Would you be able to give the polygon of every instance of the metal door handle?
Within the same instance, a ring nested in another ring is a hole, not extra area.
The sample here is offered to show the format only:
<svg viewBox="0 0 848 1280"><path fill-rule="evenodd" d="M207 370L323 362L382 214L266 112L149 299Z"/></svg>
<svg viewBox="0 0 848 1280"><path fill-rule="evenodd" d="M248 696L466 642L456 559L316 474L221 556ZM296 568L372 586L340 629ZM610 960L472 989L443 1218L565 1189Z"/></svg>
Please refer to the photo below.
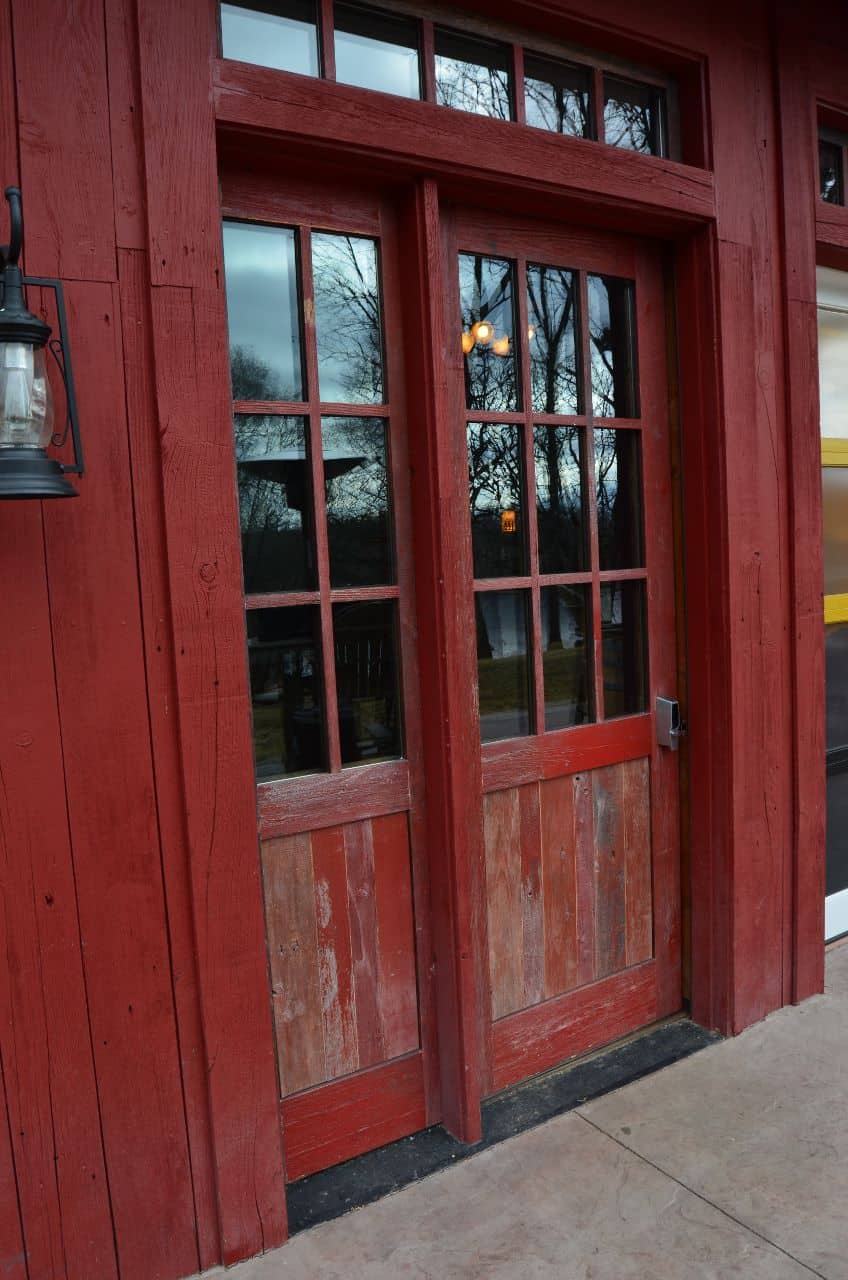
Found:
<svg viewBox="0 0 848 1280"><path fill-rule="evenodd" d="M685 734L686 729L681 717L679 702L675 699L663 697L656 697L656 728L658 744L674 751L678 750L680 738Z"/></svg>

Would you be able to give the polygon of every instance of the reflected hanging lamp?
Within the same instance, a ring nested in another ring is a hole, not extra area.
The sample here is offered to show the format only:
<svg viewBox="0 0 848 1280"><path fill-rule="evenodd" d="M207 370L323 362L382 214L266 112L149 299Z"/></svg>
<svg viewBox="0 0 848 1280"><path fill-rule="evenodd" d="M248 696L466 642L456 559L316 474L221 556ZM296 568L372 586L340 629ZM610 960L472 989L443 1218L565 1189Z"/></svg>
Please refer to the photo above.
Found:
<svg viewBox="0 0 848 1280"><path fill-rule="evenodd" d="M10 242L0 249L2 280L0 284L0 498L45 498L78 496L76 490L66 477L68 473L82 474L82 462L72 373L67 343L65 310L61 281L23 276L19 263L23 242L22 192L14 186L5 190L10 212ZM54 291L61 338L53 340L50 326L27 309L25 285L37 285ZM67 407L67 424L62 434L53 434L54 404L47 368L47 351L54 356L64 384ZM47 455L48 445L62 447L70 429L73 436L75 464L65 465Z"/></svg>

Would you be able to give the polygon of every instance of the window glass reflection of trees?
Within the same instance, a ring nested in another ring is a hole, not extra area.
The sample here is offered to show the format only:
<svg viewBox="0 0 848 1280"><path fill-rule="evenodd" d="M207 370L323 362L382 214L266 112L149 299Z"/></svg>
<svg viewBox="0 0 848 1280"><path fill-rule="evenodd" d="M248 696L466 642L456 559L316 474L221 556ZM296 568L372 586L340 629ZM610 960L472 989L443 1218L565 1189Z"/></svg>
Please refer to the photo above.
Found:
<svg viewBox="0 0 848 1280"><path fill-rule="evenodd" d="M636 388L636 360L634 322L634 294L632 282L617 277L588 275L589 326L593 411L596 417L637 417L639 412Z"/></svg>
<svg viewBox="0 0 848 1280"><path fill-rule="evenodd" d="M315 582L315 571L310 469L305 420L299 417L236 414L234 422L244 581L247 594L311 589Z"/></svg>
<svg viewBox="0 0 848 1280"><path fill-rule="evenodd" d="M320 399L326 403L378 404L384 402L383 342L377 247L374 241L363 237L316 232L312 237L312 259Z"/></svg>
<svg viewBox="0 0 848 1280"><path fill-rule="evenodd" d="M390 521L390 497L387 465L386 422L373 418L335 417L322 421L322 445L331 584L335 588L384 584L394 582Z"/></svg>
<svg viewBox="0 0 848 1280"><path fill-rule="evenodd" d="M299 299L296 260L295 233L291 229L236 222L224 222L223 233L232 390L235 400L300 401L303 393L300 341Z"/></svg>
<svg viewBox="0 0 848 1280"><path fill-rule="evenodd" d="M511 119L511 102L508 47L456 32L437 29L435 35L436 103L460 110L504 120Z"/></svg>
<svg viewBox="0 0 848 1280"><path fill-rule="evenodd" d="M591 77L587 69L526 54L524 62L525 78L525 114L526 124L568 136L591 137L590 89Z"/></svg>
<svg viewBox="0 0 848 1280"><path fill-rule="evenodd" d="M578 372L575 344L576 279L573 272L551 267L527 265L528 337L530 355L533 411L551 414L573 415L579 412Z"/></svg>
<svg viewBox="0 0 848 1280"><path fill-rule="evenodd" d="M462 339L467 408L480 411L510 412L516 410L518 394L515 343L515 264L505 260L461 252L459 261Z"/></svg>
<svg viewBox="0 0 848 1280"><path fill-rule="evenodd" d="M528 657L527 592L510 590L475 593L480 729L483 742L527 735L530 731L530 666Z"/></svg>
<svg viewBox="0 0 848 1280"><path fill-rule="evenodd" d="M543 574L585 571L588 561L586 543L585 497L583 474L583 432L581 428L537 425L534 429L534 447L538 532L539 568Z"/></svg>
<svg viewBox="0 0 848 1280"><path fill-rule="evenodd" d="M639 432L633 429L617 430L605 428L595 430L595 470L599 555L599 562L601 570L642 567L644 563L642 506L641 447Z"/></svg>
<svg viewBox="0 0 848 1280"><path fill-rule="evenodd" d="M561 729L588 722L592 718L591 643L591 614L589 604L589 588L581 585L542 588L541 596L542 667L543 671L546 731Z"/></svg>
<svg viewBox="0 0 848 1280"><path fill-rule="evenodd" d="M478 579L526 573L521 428L514 424L469 423L467 429L469 481L469 501L471 516L474 575Z"/></svg>
<svg viewBox="0 0 848 1280"><path fill-rule="evenodd" d="M652 86L605 77L605 93L604 116L605 140L608 144L646 154L664 155L663 127L664 96L662 90Z"/></svg>

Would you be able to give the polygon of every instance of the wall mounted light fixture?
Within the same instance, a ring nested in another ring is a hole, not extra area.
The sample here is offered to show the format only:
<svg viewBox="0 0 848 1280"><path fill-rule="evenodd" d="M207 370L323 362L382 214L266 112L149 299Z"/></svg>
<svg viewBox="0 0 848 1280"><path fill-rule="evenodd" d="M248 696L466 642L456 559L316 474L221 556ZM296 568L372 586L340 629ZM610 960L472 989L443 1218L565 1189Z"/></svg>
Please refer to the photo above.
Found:
<svg viewBox="0 0 848 1280"><path fill-rule="evenodd" d="M23 219L20 189L11 186L4 191L10 210L10 242L0 249L0 417L0 498L45 498L78 496L67 476L84 472L62 285L59 280L23 276L19 263L23 242ZM25 291L27 285L50 289L55 295L60 338L51 338L52 328L27 309ZM64 384L68 416L63 431L53 434L53 400L47 369L47 351L54 357ZM47 446L62 447L71 431L74 449L74 464L63 464L48 456Z"/></svg>

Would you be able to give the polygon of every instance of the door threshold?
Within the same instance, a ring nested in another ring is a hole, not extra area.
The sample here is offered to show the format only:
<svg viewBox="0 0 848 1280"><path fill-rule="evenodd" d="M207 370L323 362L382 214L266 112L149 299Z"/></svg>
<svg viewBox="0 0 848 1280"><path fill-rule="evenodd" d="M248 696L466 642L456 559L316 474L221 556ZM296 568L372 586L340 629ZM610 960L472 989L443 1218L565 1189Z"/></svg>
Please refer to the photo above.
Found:
<svg viewBox="0 0 848 1280"><path fill-rule="evenodd" d="M294 1182L286 1188L290 1235L342 1216L568 1111L680 1060L722 1039L718 1033L706 1030L684 1016L676 1016L533 1077L485 1100L482 1109L483 1139L473 1146L461 1142L437 1125Z"/></svg>

